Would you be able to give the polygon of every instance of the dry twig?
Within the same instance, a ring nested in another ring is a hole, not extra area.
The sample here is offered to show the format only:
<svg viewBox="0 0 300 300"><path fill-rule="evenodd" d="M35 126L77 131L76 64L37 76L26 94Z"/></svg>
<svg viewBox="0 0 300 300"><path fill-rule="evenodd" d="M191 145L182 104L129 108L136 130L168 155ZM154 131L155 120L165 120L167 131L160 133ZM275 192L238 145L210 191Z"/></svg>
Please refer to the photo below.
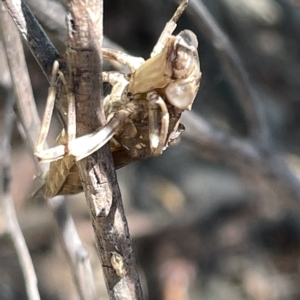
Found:
<svg viewBox="0 0 300 300"><path fill-rule="evenodd" d="M24 278L27 296L29 300L39 300L40 297L37 285L37 279L34 268L27 245L18 222L14 205L14 201L12 197L10 189L11 175L10 176L11 170L10 158L11 152L11 138L14 121L13 106L13 97L11 92L6 98L6 103L2 127L1 152L1 187L0 189L1 193L1 204L3 211L2 217L6 220L6 227L4 233L9 235L15 248Z"/></svg>
<svg viewBox="0 0 300 300"><path fill-rule="evenodd" d="M20 264L23 273L28 300L39 300L40 298L37 286L37 280L32 261L23 235L18 222L10 189L11 175L11 140L14 121L13 106L14 104L12 91L10 91L6 97L5 109L4 114L4 119L2 123L1 155L1 186L0 190L2 203L1 204L3 211L3 217L6 223L5 225L4 232L9 235L14 245ZM5 19L9 17L5 11L5 9L0 2L0 10L1 22L5 22ZM3 35L2 31L1 35Z"/></svg>
<svg viewBox="0 0 300 300"><path fill-rule="evenodd" d="M17 219L12 196L10 191L11 173L11 138L14 121L13 106L14 104L12 91L10 91L6 97L4 119L2 123L1 162L1 194L3 213L3 218L5 219L6 223L5 233L9 235L13 243L20 263L21 269L23 273L26 289L28 299L33 300L38 300L40 298L37 286L37 280L32 261L25 241ZM0 8L1 22L5 22L5 18L9 18L2 4L0 2ZM3 32L1 34L2 37Z"/></svg>
<svg viewBox="0 0 300 300"><path fill-rule="evenodd" d="M103 270L110 299L143 299L128 228L114 166L108 144L90 156L78 162L78 164L87 202L91 212L92 222L95 233L98 252L102 262ZM78 136L90 133L106 123L102 103L102 85L101 81L102 63L101 50L103 35L103 2L95 0L83 1L74 0L69 3L67 19L68 33L67 63L68 67L70 89L74 92L77 109L76 114L77 132ZM125 271L121 273L117 271L112 263L112 256L116 252L122 260Z"/></svg>
<svg viewBox="0 0 300 300"><path fill-rule="evenodd" d="M18 114L26 135L26 139L32 154L35 141L40 127L40 123L34 100L24 56L23 49L19 33L7 13L3 10L1 21L1 27L6 29L3 37L11 74L15 95L16 95ZM56 197L47 201L54 215L56 221L60 230L59 231L63 247L66 255L69 261L76 286L81 299L95 299L96 295L93 277L87 253L81 242L77 232L72 218L66 209L64 197ZM14 11L15 20L22 18L17 15L17 11ZM25 28L34 23L29 22ZM32 40L29 34L27 39ZM35 31L32 27L30 32ZM6 4L11 5L6 0ZM43 56L38 54L37 57ZM41 168L37 171L41 172Z"/></svg>

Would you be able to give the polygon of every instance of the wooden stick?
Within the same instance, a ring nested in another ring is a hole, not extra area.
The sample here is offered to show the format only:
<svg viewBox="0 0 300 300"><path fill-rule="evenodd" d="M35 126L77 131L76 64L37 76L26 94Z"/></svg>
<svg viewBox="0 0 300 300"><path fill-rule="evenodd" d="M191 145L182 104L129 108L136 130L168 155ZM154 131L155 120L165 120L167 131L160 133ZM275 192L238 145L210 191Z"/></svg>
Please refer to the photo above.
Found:
<svg viewBox="0 0 300 300"><path fill-rule="evenodd" d="M132 246L114 166L108 144L90 156L78 162L79 170L91 216L96 239L97 250L102 262L103 271L110 299L143 299ZM101 51L103 36L103 1L95 0L82 1L78 0L69 1L67 18L68 32L67 63L69 70L69 84L74 93L77 108L76 115L78 136L90 133L105 124L103 105L101 74L102 70L102 60Z"/></svg>
<svg viewBox="0 0 300 300"><path fill-rule="evenodd" d="M1 150L1 186L0 190L2 203L1 204L6 222L6 226L5 231L11 239L15 249L20 265L24 278L27 296L29 300L40 300L40 297L37 285L37 278L27 245L18 222L14 205L14 201L10 189L11 175L11 139L14 120L13 106L14 102L12 92L6 96L6 103L4 115L4 119L2 125ZM0 6L2 6L1 2Z"/></svg>
<svg viewBox="0 0 300 300"><path fill-rule="evenodd" d="M5 34L3 34L3 39L6 51L13 84L16 101L18 115L26 136L26 141L33 154L34 144L37 137L40 126L40 122L34 100L24 55L23 48L19 33L16 27L13 23L10 17L4 9L1 13L0 23L0 27L5 29ZM87 252L84 247L79 237L73 219L67 210L64 197L59 196L51 199L46 199L52 211L59 229L60 237L65 254L69 262L71 270L80 299L88 300L97 298L92 272ZM29 22L26 27L35 26L33 22ZM38 168L38 172L42 173L41 165L37 164ZM28 32L36 31L33 29Z"/></svg>

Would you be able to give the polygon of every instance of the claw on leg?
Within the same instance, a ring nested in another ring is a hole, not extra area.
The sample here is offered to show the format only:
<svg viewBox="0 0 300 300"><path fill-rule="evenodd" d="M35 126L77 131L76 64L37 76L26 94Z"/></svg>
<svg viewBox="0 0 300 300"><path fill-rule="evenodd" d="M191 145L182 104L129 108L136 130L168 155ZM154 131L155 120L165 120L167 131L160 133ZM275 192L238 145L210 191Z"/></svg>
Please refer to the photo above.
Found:
<svg viewBox="0 0 300 300"><path fill-rule="evenodd" d="M149 135L150 145L151 151L153 155L159 155L161 154L166 143L169 126L169 115L167 107L163 99L155 92L151 92L147 94L147 98L149 107ZM160 116L161 123L161 127L159 131L158 116L158 107L161 111L161 118Z"/></svg>
<svg viewBox="0 0 300 300"><path fill-rule="evenodd" d="M50 85L47 98L46 105L43 117L40 131L37 139L35 145L35 154L37 158L41 161L45 162L49 160L52 154L51 149L43 150L44 145L46 142L46 140L49 130L54 107L56 94L58 78L57 76L59 71L59 64L56 60L53 65ZM56 150L52 153L56 157L61 155L61 149ZM62 154L64 154L64 149Z"/></svg>
<svg viewBox="0 0 300 300"><path fill-rule="evenodd" d="M105 145L114 135L120 124L129 116L131 112L126 110L121 110L123 111L116 112L111 119L106 125L95 132L83 136L76 139L69 144L69 150L68 154L75 156L76 160L78 161L90 155Z"/></svg>
<svg viewBox="0 0 300 300"><path fill-rule="evenodd" d="M65 152L65 145L59 145L52 148L47 149L39 152L35 152L35 156L37 157L39 162L46 163L47 163L58 160L64 157L66 153Z"/></svg>

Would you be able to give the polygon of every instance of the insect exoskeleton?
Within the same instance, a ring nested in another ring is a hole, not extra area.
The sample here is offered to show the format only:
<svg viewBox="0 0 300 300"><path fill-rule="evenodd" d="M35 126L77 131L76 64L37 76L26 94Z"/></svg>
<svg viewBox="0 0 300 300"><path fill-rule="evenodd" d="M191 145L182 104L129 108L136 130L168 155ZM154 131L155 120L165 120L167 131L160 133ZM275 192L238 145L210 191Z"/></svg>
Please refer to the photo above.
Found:
<svg viewBox="0 0 300 300"><path fill-rule="evenodd" d="M190 110L199 88L201 75L198 54L197 50L198 44L196 35L191 30L183 30L175 37L174 46L176 55L172 62L173 70L172 79L165 89L165 94L169 102L176 107L183 110Z"/></svg>
<svg viewBox="0 0 300 300"><path fill-rule="evenodd" d="M129 92L134 95L146 93L152 90L162 89L167 99L171 105L183 110L190 110L197 92L199 88L201 75L197 49L198 43L196 35L191 30L185 30L180 32L177 36L170 36L165 46L160 53L150 58L139 68L132 74L128 88Z"/></svg>

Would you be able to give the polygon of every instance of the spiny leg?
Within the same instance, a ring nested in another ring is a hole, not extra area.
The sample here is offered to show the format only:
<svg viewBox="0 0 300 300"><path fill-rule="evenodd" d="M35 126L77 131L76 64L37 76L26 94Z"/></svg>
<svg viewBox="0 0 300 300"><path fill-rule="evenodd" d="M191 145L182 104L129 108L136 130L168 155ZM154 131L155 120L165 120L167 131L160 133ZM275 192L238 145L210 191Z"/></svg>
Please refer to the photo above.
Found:
<svg viewBox="0 0 300 300"><path fill-rule="evenodd" d="M147 95L148 104L149 108L149 135L150 145L151 151L153 155L160 155L166 145L167 136L169 128L169 115L167 107L163 99L155 92L149 92ZM161 127L159 131L158 111L159 107L161 111Z"/></svg>
<svg viewBox="0 0 300 300"><path fill-rule="evenodd" d="M150 57L152 57L160 53L165 46L168 39L172 34L177 26L177 22L180 17L183 13L187 6L190 0L182 0L180 4L172 17L166 24L151 54Z"/></svg>
<svg viewBox="0 0 300 300"><path fill-rule="evenodd" d="M120 125L132 112L127 110L122 110L115 113L110 120L105 126L94 132L90 134L85 135L76 139L69 144L69 155L75 156L76 160L78 161L90 155L105 145L114 135L116 131Z"/></svg>
<svg viewBox="0 0 300 300"><path fill-rule="evenodd" d="M118 61L121 64L127 66L130 70L131 73L133 73L144 63L144 59L140 57L135 57L127 54L121 51L115 50L114 49L102 48L102 54L105 59L110 60Z"/></svg>
<svg viewBox="0 0 300 300"><path fill-rule="evenodd" d="M45 112L44 114L41 132L37 141L35 154L41 162L49 162L57 160L63 157L66 153L65 147L72 141L76 138L76 120L75 101L74 96L69 87L65 79L64 75L59 69L59 65L58 61L55 61L53 67L50 86L47 101ZM67 117L68 118L66 139L65 143L49 149L43 150L44 145L48 134L54 107L56 93L57 87L57 74L65 87L68 102Z"/></svg>
<svg viewBox="0 0 300 300"><path fill-rule="evenodd" d="M65 79L64 74L59 70L58 72L59 76L65 87L68 105L67 112L67 137L66 146L68 146L71 141L75 140L76 136L76 115L75 100L74 95Z"/></svg>
<svg viewBox="0 0 300 300"><path fill-rule="evenodd" d="M63 145L51 149L43 150L49 130L54 107L57 88L58 78L57 76L59 72L59 64L56 60L53 65L49 89L47 98L46 105L43 117L40 131L37 140L35 144L35 155L40 161L47 162L54 160L48 158L52 157L60 157L64 155L65 150Z"/></svg>
<svg viewBox="0 0 300 300"><path fill-rule="evenodd" d="M105 126L90 134L85 135L74 140L69 143L68 154L75 156L77 161L82 159L86 157L99 149L107 143L114 135L116 131L122 122L131 114L132 114L135 108L133 104L128 103L124 108L116 112L109 116L110 120L108 122ZM123 74L116 72L103 72L103 82L109 82L113 87L111 93L106 100L108 105L110 98L112 103L122 103L122 97L128 84L128 82ZM109 110L106 106L105 108L106 113L110 113L110 108Z"/></svg>

